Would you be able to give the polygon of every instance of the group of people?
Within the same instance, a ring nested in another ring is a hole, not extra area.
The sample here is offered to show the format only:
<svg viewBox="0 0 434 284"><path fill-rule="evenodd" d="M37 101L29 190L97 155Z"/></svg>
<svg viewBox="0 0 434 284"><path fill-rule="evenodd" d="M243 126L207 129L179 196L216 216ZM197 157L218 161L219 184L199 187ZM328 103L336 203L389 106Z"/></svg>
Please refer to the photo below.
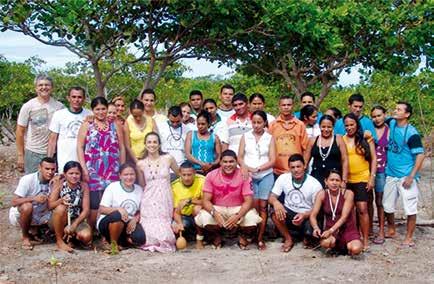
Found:
<svg viewBox="0 0 434 284"><path fill-rule="evenodd" d="M36 227L47 224L55 233L58 249L72 252L71 239L90 247L96 231L116 250L124 246L132 246L151 251L175 252L176 235L190 231L198 249L209 243L219 249L228 230L228 235L239 234L238 246L245 250L253 242L261 250L266 249L267 218L272 218L275 233L283 237L282 252L289 252L297 239L307 247L319 245L325 248L354 255L368 249L371 243L382 244L386 238L397 237L394 221L395 204L400 196L407 219L407 232L400 246L413 247L418 198L418 172L423 163L424 151L420 135L409 122L413 107L408 102L398 102L392 116L388 117L386 109L380 106L373 107L369 118L363 114L364 98L359 94L350 95L348 102L348 114L344 115L335 107L321 113L316 106L314 93L306 92L301 97L301 110L293 114L294 98L284 95L278 99L279 115L275 117L265 111L265 97L256 92L249 97L242 93L236 93L232 85L222 85L220 92L220 104L210 98L205 99L199 90L191 91L189 101L169 108L166 116L155 111L156 93L151 89L144 89L139 97L130 103L128 113L124 97L115 97L109 102L103 97L93 98L90 111L84 108L86 97L85 90L79 86L70 88L66 98L68 102L66 108L52 97L53 85L51 78L40 74L35 81L36 97L24 104L20 111L17 122L17 139L18 167L27 173L19 181L10 212L10 223L21 226L24 249L31 249ZM379 227L377 235L373 235L374 199L376 205Z"/></svg>

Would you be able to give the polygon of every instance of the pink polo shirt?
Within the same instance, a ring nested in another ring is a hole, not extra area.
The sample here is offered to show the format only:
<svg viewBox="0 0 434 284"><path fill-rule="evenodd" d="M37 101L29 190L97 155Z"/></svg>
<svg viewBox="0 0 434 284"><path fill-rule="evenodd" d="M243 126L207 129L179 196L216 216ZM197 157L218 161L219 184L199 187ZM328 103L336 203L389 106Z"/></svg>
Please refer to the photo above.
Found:
<svg viewBox="0 0 434 284"><path fill-rule="evenodd" d="M232 176L227 176L222 174L222 170L219 168L214 170L207 174L202 192L206 192L212 194L212 200L211 200L214 205L228 207L241 206L244 201L244 196L252 196L253 192L251 186L251 177L247 180L243 180L241 172L238 168L235 171Z"/></svg>

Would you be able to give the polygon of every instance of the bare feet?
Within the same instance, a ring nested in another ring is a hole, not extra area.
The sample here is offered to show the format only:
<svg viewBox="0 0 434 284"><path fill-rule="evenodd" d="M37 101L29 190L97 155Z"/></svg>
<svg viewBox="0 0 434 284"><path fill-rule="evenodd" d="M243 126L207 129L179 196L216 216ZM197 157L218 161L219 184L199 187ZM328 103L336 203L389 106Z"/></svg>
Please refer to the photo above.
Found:
<svg viewBox="0 0 434 284"><path fill-rule="evenodd" d="M31 243L29 238L23 238L22 247L22 249L27 250L31 250L33 249L33 245Z"/></svg>
<svg viewBox="0 0 434 284"><path fill-rule="evenodd" d="M285 253L287 253L292 249L294 245L292 240L290 239L286 239L288 240L285 240L281 247L281 251Z"/></svg>
<svg viewBox="0 0 434 284"><path fill-rule="evenodd" d="M216 249L220 249L221 247L222 237L218 234L217 234L214 239L213 242L213 248Z"/></svg>
<svg viewBox="0 0 434 284"><path fill-rule="evenodd" d="M388 229L386 235L385 233L385 238L394 238L396 237L396 233L395 229Z"/></svg>
<svg viewBox="0 0 434 284"><path fill-rule="evenodd" d="M58 249L64 251L69 252L67 253L71 253L73 252L73 248L72 248L68 245L62 240L58 241L56 243Z"/></svg>
<svg viewBox="0 0 434 284"><path fill-rule="evenodd" d="M241 236L240 235L238 245L241 250L248 250L249 241L245 238Z"/></svg>
<svg viewBox="0 0 434 284"><path fill-rule="evenodd" d="M201 240L196 240L196 249L203 249L204 247L203 241Z"/></svg>

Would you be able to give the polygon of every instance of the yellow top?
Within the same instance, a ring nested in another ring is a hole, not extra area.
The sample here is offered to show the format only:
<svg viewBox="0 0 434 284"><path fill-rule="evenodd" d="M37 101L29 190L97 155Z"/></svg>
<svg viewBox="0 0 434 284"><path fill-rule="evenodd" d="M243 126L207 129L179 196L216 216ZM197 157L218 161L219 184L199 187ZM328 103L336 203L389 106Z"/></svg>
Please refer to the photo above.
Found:
<svg viewBox="0 0 434 284"><path fill-rule="evenodd" d="M127 119L128 126L129 130L129 136L131 147L132 152L133 152L135 157L137 158L141 158L145 149L145 136L150 132L153 130L153 125L152 118L150 117L145 116L145 123L144 128L140 129L135 122L133 117L130 114Z"/></svg>
<svg viewBox="0 0 434 284"><path fill-rule="evenodd" d="M198 199L202 198L202 189L205 181L205 177L196 173L193 184L189 187L184 186L180 178L179 178L172 182L171 187L172 185L173 198L174 204L174 208L176 208L181 200L186 199ZM181 214L187 216L191 216L193 212L194 204L188 204L181 210Z"/></svg>
<svg viewBox="0 0 434 284"><path fill-rule="evenodd" d="M368 182L370 177L370 166L369 161L365 160L365 156L356 152L356 146L350 146L348 141L348 137L344 134L343 139L346 145L349 166L348 179L348 183L353 183Z"/></svg>

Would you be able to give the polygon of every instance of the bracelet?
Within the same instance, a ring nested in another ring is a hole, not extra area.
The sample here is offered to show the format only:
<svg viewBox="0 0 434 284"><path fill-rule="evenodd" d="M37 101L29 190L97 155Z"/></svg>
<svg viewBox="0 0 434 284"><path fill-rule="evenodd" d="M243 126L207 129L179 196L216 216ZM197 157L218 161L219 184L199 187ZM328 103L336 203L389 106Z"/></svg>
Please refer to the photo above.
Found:
<svg viewBox="0 0 434 284"><path fill-rule="evenodd" d="M211 216L213 216L214 218L215 213L215 209L214 206L210 212Z"/></svg>

